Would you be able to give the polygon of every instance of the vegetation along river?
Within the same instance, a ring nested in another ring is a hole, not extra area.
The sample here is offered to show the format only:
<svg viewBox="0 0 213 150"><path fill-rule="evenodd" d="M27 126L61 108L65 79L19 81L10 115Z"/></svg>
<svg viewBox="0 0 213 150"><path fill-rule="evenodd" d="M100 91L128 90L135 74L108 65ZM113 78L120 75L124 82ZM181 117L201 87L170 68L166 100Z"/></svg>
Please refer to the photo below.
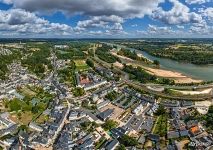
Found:
<svg viewBox="0 0 213 150"><path fill-rule="evenodd" d="M151 55L144 51L142 51L136 50L137 53L141 53L142 55L148 59L153 61L154 60L158 60L160 62L161 68L168 70L179 72L184 74L185 75L198 79L200 79L206 81L213 81L213 65L196 65L188 63L182 63L169 59L156 57ZM124 46L118 45L115 46L123 47ZM136 49L129 48L127 49L134 50Z"/></svg>

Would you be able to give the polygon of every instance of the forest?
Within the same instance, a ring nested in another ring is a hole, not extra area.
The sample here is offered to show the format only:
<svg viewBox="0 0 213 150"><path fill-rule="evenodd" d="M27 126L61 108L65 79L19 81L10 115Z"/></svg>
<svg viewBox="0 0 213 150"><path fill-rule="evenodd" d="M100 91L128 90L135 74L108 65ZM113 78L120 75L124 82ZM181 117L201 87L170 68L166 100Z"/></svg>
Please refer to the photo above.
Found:
<svg viewBox="0 0 213 150"><path fill-rule="evenodd" d="M111 54L110 51L112 48L112 47L105 44L102 44L102 47L98 47L96 51L96 54L99 58L100 59L108 63L116 63L114 62L118 61L120 62L119 58Z"/></svg>
<svg viewBox="0 0 213 150"><path fill-rule="evenodd" d="M181 62L185 62L199 65L212 64L213 64L213 47L211 44L207 44L203 43L204 44L192 43L185 43L165 42L155 42L146 41L142 42L135 42L134 44L130 43L124 45L126 46L140 50L141 50L145 51L154 56L166 58L168 58Z"/></svg>

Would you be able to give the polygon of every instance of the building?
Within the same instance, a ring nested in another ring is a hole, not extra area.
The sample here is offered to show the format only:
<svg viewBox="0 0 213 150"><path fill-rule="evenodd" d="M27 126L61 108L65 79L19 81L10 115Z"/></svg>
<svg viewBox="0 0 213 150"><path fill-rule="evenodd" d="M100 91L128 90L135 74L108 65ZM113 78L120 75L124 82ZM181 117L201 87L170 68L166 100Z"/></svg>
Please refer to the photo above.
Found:
<svg viewBox="0 0 213 150"><path fill-rule="evenodd" d="M34 122L30 122L29 127L39 132L42 132L43 130L43 128L39 126L35 123Z"/></svg>
<svg viewBox="0 0 213 150"><path fill-rule="evenodd" d="M101 81L90 84L84 86L84 90L87 91L95 88L99 88L98 87L103 85L107 83L107 81L105 80L101 80Z"/></svg>
<svg viewBox="0 0 213 150"><path fill-rule="evenodd" d="M138 144L139 143L143 145L145 143L145 139L144 135L141 135L138 140Z"/></svg>
<svg viewBox="0 0 213 150"><path fill-rule="evenodd" d="M1 124L7 127L7 128L15 124L11 122L5 118L2 118L0 115L0 124Z"/></svg>
<svg viewBox="0 0 213 150"><path fill-rule="evenodd" d="M128 133L128 130L121 127L117 127L119 128L114 128L110 130L110 131L112 135L112 137L116 138L117 139Z"/></svg>
<svg viewBox="0 0 213 150"><path fill-rule="evenodd" d="M196 126L191 127L189 130L190 133L194 136L198 135L200 132L201 134L201 132L200 128L196 125Z"/></svg>
<svg viewBox="0 0 213 150"><path fill-rule="evenodd" d="M156 142L156 143L160 141L160 136L155 134L149 134L148 136L148 140L149 139L152 141Z"/></svg>
<svg viewBox="0 0 213 150"><path fill-rule="evenodd" d="M110 102L111 101L107 100L102 102L98 104L97 105L97 109L100 109L108 105Z"/></svg>
<svg viewBox="0 0 213 150"><path fill-rule="evenodd" d="M167 133L167 138L170 139L179 138L179 132L177 131L171 131Z"/></svg>
<svg viewBox="0 0 213 150"><path fill-rule="evenodd" d="M189 136L188 135L188 130L181 130L180 132L179 130L180 136L181 137Z"/></svg>
<svg viewBox="0 0 213 150"><path fill-rule="evenodd" d="M71 112L69 116L69 120L76 120L78 117L78 112Z"/></svg>
<svg viewBox="0 0 213 150"><path fill-rule="evenodd" d="M55 48L64 49L69 48L69 46L67 45L55 45Z"/></svg>
<svg viewBox="0 0 213 150"><path fill-rule="evenodd" d="M107 120L113 113L115 111L112 109L108 109L98 114L97 117L101 119L103 121Z"/></svg>
<svg viewBox="0 0 213 150"><path fill-rule="evenodd" d="M132 112L137 115L141 112L143 111L143 105L141 104L139 104Z"/></svg>
<svg viewBox="0 0 213 150"><path fill-rule="evenodd" d="M109 142L107 144L105 148L107 150L115 150L116 148L119 144L118 140L114 139Z"/></svg>

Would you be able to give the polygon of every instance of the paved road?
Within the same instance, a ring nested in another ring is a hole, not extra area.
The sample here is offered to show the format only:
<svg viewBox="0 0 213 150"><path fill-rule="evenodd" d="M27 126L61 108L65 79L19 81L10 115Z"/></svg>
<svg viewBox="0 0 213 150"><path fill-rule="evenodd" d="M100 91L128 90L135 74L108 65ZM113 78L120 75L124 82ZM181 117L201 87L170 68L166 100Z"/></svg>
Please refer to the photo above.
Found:
<svg viewBox="0 0 213 150"><path fill-rule="evenodd" d="M69 101L67 99L68 107L68 108L65 115L64 116L63 120L59 127L52 138L53 139L50 139L47 145L48 148L49 146L50 148L51 144L52 146L58 136L62 130L64 126L66 119L67 121L67 116L69 115L70 109L71 108L70 105Z"/></svg>

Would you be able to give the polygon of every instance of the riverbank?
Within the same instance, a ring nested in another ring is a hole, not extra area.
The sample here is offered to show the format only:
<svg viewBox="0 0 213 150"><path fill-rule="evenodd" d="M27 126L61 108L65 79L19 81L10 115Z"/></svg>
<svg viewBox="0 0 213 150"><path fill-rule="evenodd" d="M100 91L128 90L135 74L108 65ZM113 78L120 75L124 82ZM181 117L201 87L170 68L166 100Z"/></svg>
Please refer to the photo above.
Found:
<svg viewBox="0 0 213 150"><path fill-rule="evenodd" d="M150 73L155 75L159 77L169 78L174 80L176 84L177 83L198 83L202 82L202 80L194 79L190 77L186 76L181 73L173 71L165 70L164 69L152 68L141 66L145 69Z"/></svg>
<svg viewBox="0 0 213 150"><path fill-rule="evenodd" d="M183 84L188 83L198 83L202 82L202 80L194 79L185 75L184 75L181 73L174 71L167 70L158 68L154 68L146 66L145 66L141 63L142 64L135 63L135 60L133 60L124 56L121 56L114 52L111 52L111 54L117 57L118 57L128 65L139 66L146 70L149 73L155 75L159 77L169 78L174 80L176 84L177 83ZM142 57L143 57L141 53L140 55Z"/></svg>

